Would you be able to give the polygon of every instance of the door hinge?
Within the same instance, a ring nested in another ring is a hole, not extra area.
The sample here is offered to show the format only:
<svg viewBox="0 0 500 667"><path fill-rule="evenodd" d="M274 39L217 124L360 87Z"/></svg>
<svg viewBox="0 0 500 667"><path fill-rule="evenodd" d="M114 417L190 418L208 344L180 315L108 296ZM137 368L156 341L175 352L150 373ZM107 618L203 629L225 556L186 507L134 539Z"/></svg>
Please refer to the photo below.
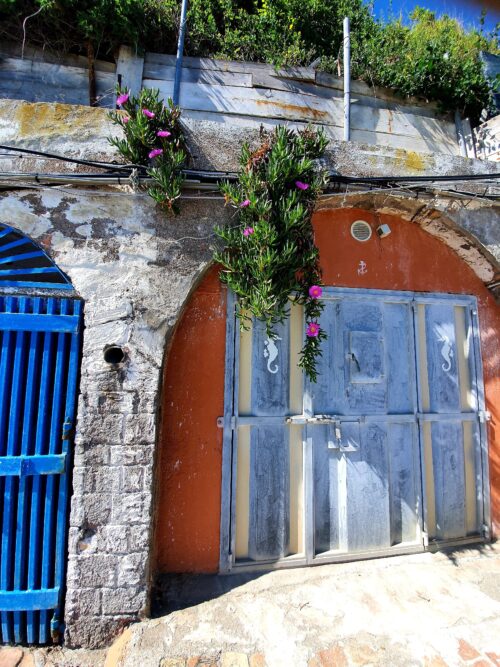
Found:
<svg viewBox="0 0 500 667"><path fill-rule="evenodd" d="M63 424L62 429L62 440L71 440L73 435L73 425L72 420L68 418Z"/></svg>
<svg viewBox="0 0 500 667"><path fill-rule="evenodd" d="M490 540L491 532L490 533L490 528L487 524L483 524L481 528L481 531L483 536L485 540Z"/></svg>
<svg viewBox="0 0 500 667"><path fill-rule="evenodd" d="M59 643L61 639L62 629L62 624L59 617L59 612L60 611L56 610L50 622L50 633L52 642L55 644Z"/></svg>
<svg viewBox="0 0 500 667"><path fill-rule="evenodd" d="M491 421L491 414L489 411L485 410L480 410L478 413L479 420L481 423L485 423Z"/></svg>
<svg viewBox="0 0 500 667"><path fill-rule="evenodd" d="M424 531L422 534L423 544L426 547L428 547L429 543L429 537L428 532Z"/></svg>

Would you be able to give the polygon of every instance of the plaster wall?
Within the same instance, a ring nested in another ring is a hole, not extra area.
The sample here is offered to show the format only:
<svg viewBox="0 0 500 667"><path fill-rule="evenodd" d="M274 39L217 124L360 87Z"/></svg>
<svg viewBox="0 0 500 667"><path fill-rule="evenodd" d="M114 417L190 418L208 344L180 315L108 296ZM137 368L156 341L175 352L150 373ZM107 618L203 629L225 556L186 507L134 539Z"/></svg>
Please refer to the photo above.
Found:
<svg viewBox="0 0 500 667"><path fill-rule="evenodd" d="M155 462L164 352L188 299L210 261L213 226L230 220L232 213L219 201L183 199L179 218L167 218L146 195L128 189L40 188L35 185L32 189L0 189L0 222L9 224L36 240L68 275L85 302L85 324L70 524L66 608L66 643L93 647L106 645L123 626L148 613ZM412 194L396 197L385 194L337 195L321 201L323 209L358 207L368 211L401 215L449 244L482 284L495 280L500 248L498 209L472 200L466 209L452 199L417 200ZM0 143L95 159L116 159L105 139L112 129L101 109L0 101ZM447 156L423 155L333 141L327 159L329 166L345 174L472 173L492 171L493 164ZM257 142L258 130L230 128L221 123L186 124L193 166L210 169L236 169L241 139ZM3 157L2 171L80 171L85 168L32 158ZM115 368L103 360L103 347L112 343L125 347L126 361ZM214 293L213 309L221 307ZM176 335L182 342L182 327Z"/></svg>
<svg viewBox="0 0 500 667"><path fill-rule="evenodd" d="M224 209L218 204L186 202L181 219L169 219L159 212L148 197L102 192L85 194L45 191L0 193L0 222L12 225L36 240L69 276L85 303L85 326L73 478L66 605L66 640L69 645L99 646L107 643L123 625L147 613L153 474L159 387L165 344L182 307L198 277L210 259L209 236L214 220L224 220ZM126 361L115 368L104 361L103 350L108 343L124 346Z"/></svg>

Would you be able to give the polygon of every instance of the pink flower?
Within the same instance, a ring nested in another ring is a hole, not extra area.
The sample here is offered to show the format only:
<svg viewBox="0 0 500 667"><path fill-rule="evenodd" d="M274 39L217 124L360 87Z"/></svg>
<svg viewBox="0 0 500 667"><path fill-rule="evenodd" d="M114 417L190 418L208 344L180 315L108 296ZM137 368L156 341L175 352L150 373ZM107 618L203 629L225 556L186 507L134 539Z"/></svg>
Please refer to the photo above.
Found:
<svg viewBox="0 0 500 667"><path fill-rule="evenodd" d="M319 325L318 324L314 322L310 322L307 327L306 334L309 337L317 337L319 333L320 329Z"/></svg>
<svg viewBox="0 0 500 667"><path fill-rule="evenodd" d="M126 124L129 122L130 118L128 117L123 117L123 123Z"/></svg>
<svg viewBox="0 0 500 667"><path fill-rule="evenodd" d="M151 159L156 157L162 154L163 152L163 150L158 148L157 149L153 149L149 154L149 158Z"/></svg>
<svg viewBox="0 0 500 667"><path fill-rule="evenodd" d="M166 130L161 130L156 133L158 137L167 137L171 136L171 132L170 132Z"/></svg>
<svg viewBox="0 0 500 667"><path fill-rule="evenodd" d="M296 187L301 190L305 190L309 189L310 185L297 180L295 183Z"/></svg>
<svg viewBox="0 0 500 667"><path fill-rule="evenodd" d="M314 285L309 288L309 296L313 299L317 299L321 297L322 293L322 289L319 285Z"/></svg>
<svg viewBox="0 0 500 667"><path fill-rule="evenodd" d="M246 238L254 233L254 229L252 227L248 227L243 230L243 234Z"/></svg>
<svg viewBox="0 0 500 667"><path fill-rule="evenodd" d="M249 206L251 202L250 201L249 199L246 199L242 202L241 202L239 206L242 208L247 207Z"/></svg>
<svg viewBox="0 0 500 667"><path fill-rule="evenodd" d="M155 117L155 114L147 109L142 109L142 113L148 118L151 119Z"/></svg>
<svg viewBox="0 0 500 667"><path fill-rule="evenodd" d="M128 101L130 96L130 92L126 93L123 93L118 96L116 100L116 104L119 106L123 106Z"/></svg>

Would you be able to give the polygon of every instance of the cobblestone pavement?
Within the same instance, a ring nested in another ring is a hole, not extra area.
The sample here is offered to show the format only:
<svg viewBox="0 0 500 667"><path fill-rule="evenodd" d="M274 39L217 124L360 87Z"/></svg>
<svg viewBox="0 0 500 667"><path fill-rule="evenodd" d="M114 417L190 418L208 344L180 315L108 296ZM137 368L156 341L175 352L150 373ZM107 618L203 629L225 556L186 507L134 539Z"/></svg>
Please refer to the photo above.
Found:
<svg viewBox="0 0 500 667"><path fill-rule="evenodd" d="M334 564L306 569L282 570L264 574L253 579L226 579L226 588L209 600L130 627L116 641L108 651L71 650L62 648L29 650L16 647L0 649L0 667L351 667L355 666L398 667L500 667L500 544L436 554L423 554L344 564ZM186 582L184 591L187 599L202 579L194 577Z"/></svg>

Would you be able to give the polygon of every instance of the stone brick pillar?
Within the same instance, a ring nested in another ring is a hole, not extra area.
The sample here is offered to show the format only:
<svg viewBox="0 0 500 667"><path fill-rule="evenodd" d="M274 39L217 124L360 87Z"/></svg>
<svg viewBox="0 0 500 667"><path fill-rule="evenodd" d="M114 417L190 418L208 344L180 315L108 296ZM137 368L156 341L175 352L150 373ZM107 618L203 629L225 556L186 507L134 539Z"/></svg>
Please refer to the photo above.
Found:
<svg viewBox="0 0 500 667"><path fill-rule="evenodd" d="M134 338L134 309L131 303L102 299L88 305L84 343L73 478L73 491L69 538L69 554L66 605L66 643L71 646L100 646L107 643L123 626L147 614L149 595L149 572L153 467L156 425L157 389L160 379L161 359L140 359L146 350ZM110 365L104 361L103 351L106 341L122 343L126 358L120 365Z"/></svg>

